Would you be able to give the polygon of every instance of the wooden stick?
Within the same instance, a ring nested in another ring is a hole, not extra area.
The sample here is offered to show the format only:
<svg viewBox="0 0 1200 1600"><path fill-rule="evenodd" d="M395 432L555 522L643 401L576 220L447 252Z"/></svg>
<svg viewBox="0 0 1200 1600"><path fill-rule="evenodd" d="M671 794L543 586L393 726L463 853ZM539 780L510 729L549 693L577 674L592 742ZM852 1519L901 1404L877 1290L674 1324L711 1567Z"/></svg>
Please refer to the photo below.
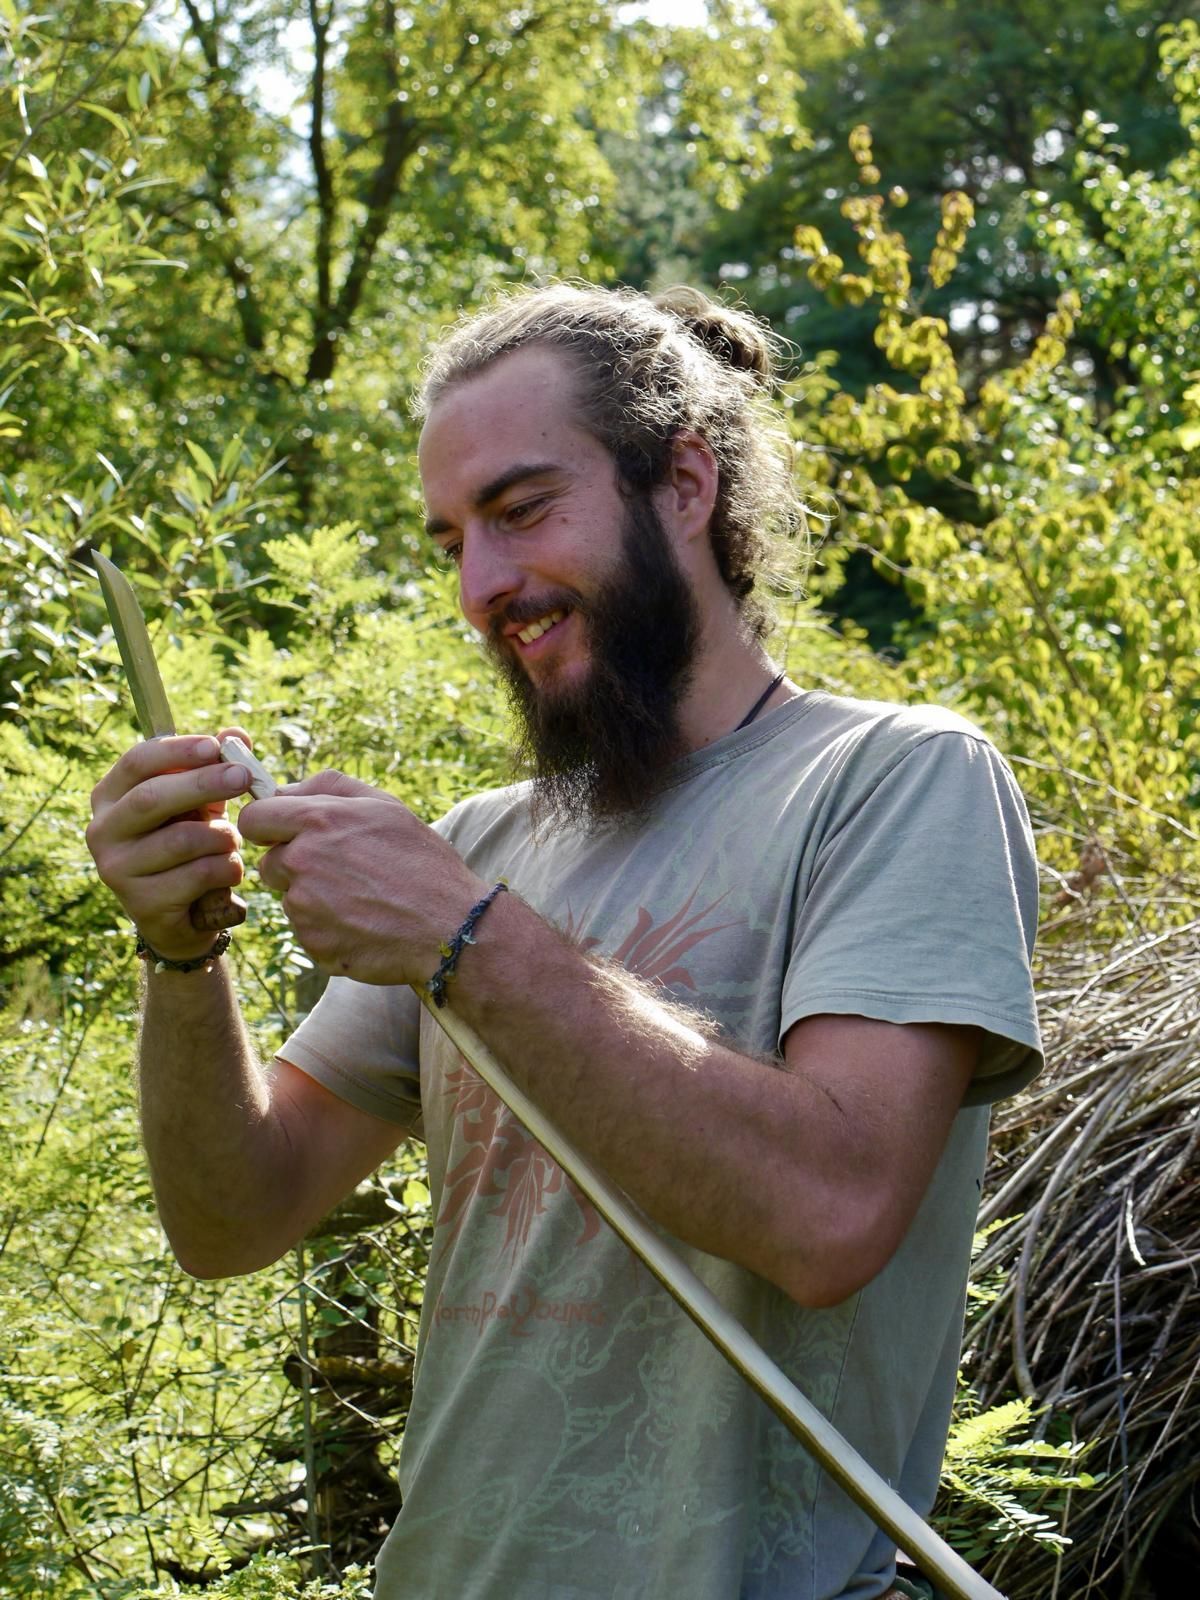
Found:
<svg viewBox="0 0 1200 1600"><path fill-rule="evenodd" d="M277 784L263 764L240 738L230 735L222 740L219 747L222 760L230 764L241 765L247 769L251 778L250 791L253 798L258 799L268 798L276 792Z"/></svg>

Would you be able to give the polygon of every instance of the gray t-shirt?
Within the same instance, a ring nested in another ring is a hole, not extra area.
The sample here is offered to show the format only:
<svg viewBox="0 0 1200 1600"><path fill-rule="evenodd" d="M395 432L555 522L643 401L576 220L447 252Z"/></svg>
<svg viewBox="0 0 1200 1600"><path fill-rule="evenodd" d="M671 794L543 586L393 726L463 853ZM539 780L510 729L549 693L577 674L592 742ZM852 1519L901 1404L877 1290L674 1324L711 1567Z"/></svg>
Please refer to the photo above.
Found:
<svg viewBox="0 0 1200 1600"><path fill-rule="evenodd" d="M1036 864L1026 810L1007 766L976 728L943 708L906 708L809 693L681 761L649 816L630 829L531 833L522 787L481 795L455 808L438 826L483 879L499 878L566 933L716 1020L731 1042L754 1054L776 1053L794 1022L817 1013L856 1014L887 1021L971 1024L986 1030L977 1074L917 1217L892 1261L859 1293L832 1309L808 1310L741 1266L680 1245L681 1253L799 1387L922 1515L935 1493L955 1381L968 1259L986 1146L988 1103L1027 1084L1041 1063L1028 960L1037 916ZM377 1562L381 1600L835 1600L868 1600L887 1589L894 1549L742 1382L445 1040L410 992L337 980L280 1053L353 1104L424 1132L436 1226L422 1319L413 1402L401 1452L403 1510Z"/></svg>

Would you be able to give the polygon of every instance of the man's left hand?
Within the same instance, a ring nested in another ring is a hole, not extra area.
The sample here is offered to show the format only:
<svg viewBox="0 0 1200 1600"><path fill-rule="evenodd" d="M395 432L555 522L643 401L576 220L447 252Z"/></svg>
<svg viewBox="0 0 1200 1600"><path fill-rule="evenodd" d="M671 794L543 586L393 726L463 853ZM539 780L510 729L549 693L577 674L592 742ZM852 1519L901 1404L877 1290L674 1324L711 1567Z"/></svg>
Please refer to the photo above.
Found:
<svg viewBox="0 0 1200 1600"><path fill-rule="evenodd" d="M392 795L331 769L280 790L276 796L247 804L237 823L244 838L269 847L258 867L263 883L282 892L282 906L303 948L329 972L376 984L423 984L438 967L440 942L452 934L485 887L451 847Z"/></svg>

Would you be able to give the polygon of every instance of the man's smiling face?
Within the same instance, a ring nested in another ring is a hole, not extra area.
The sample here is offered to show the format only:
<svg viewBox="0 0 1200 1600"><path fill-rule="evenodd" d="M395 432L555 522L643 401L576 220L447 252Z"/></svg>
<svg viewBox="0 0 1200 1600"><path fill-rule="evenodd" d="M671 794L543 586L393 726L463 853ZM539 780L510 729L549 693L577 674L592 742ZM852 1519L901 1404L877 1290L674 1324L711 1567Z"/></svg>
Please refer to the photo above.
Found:
<svg viewBox="0 0 1200 1600"><path fill-rule="evenodd" d="M695 602L650 498L622 495L612 456L581 424L573 371L561 352L530 346L501 358L483 372L445 392L432 407L421 437L420 460L431 537L459 567L461 605L468 620L487 637L519 721L521 752L535 772L542 809L563 816L617 816L640 808L654 794L670 761L682 751L677 710L687 687L698 634Z"/></svg>
<svg viewBox="0 0 1200 1600"><path fill-rule="evenodd" d="M435 542L458 567L462 610L475 629L495 639L539 683L578 681L586 671L586 630L578 613L588 591L604 580L616 554L624 507L610 453L579 424L572 374L560 353L537 347L519 350L445 393L432 408L422 433L418 457L428 510L427 527Z"/></svg>

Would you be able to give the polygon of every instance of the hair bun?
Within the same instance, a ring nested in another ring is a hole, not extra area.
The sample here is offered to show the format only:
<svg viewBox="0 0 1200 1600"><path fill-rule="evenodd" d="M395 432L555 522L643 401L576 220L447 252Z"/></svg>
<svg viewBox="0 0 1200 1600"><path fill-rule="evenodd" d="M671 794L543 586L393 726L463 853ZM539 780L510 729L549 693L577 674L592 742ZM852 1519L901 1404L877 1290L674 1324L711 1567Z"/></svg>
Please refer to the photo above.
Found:
<svg viewBox="0 0 1200 1600"><path fill-rule="evenodd" d="M751 314L712 300L701 291L684 284L666 289L653 297L653 304L681 320L694 338L719 360L736 370L743 371L757 379L759 387L770 387L775 369L774 337L769 328Z"/></svg>

